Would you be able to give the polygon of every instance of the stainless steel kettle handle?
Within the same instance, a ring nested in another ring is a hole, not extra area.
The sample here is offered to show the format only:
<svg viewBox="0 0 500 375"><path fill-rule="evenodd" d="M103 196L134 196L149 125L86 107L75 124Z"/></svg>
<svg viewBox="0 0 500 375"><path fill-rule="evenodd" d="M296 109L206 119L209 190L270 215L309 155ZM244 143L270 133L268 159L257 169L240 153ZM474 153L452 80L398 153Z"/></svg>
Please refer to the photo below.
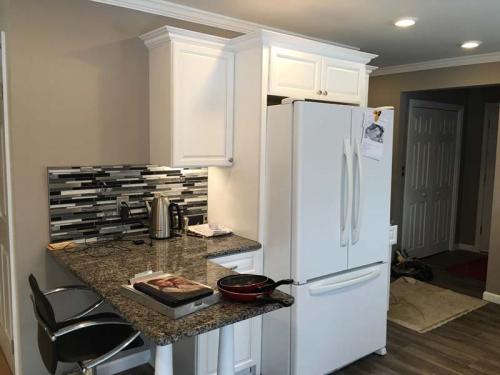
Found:
<svg viewBox="0 0 500 375"><path fill-rule="evenodd" d="M170 225L172 229L182 230L183 221L182 218L182 212L180 206L176 203L171 202L168 209L170 217ZM174 212L173 214L174 208L177 212L177 226L174 227Z"/></svg>

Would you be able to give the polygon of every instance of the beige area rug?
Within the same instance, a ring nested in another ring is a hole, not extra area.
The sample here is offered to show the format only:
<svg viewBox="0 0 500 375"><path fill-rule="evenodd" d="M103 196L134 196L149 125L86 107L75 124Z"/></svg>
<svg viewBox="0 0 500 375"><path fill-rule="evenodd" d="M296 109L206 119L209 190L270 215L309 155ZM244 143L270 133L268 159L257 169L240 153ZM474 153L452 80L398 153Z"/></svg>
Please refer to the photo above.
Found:
<svg viewBox="0 0 500 375"><path fill-rule="evenodd" d="M390 292L390 307L388 319L393 322L423 334L485 305L486 301L461 294L416 280L411 278L402 277L391 284Z"/></svg>

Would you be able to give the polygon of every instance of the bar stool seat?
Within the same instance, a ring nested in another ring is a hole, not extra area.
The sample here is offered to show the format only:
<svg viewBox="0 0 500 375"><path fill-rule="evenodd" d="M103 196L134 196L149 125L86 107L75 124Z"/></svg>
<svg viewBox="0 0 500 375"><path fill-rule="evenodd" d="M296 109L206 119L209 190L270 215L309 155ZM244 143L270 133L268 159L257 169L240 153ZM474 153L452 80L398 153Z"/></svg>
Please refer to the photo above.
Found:
<svg viewBox="0 0 500 375"><path fill-rule="evenodd" d="M97 309L103 302L102 298L83 311L63 321L56 322L54 311L47 295L75 290L90 290L84 286L68 286L55 289L44 293L40 289L35 276L29 275L29 281L32 292L32 298L35 315L38 322L38 347L45 366L50 374L55 374L58 362L78 363L82 373L93 373L96 366L111 358L123 350L142 346L145 342L139 337L140 333L118 315L113 313L97 313L89 315L92 311Z"/></svg>
<svg viewBox="0 0 500 375"><path fill-rule="evenodd" d="M86 361L100 357L101 355L110 351L136 331L131 326L125 325L108 324L104 325L94 326L77 330L60 337L58 340L57 346L59 361L76 363ZM60 328L86 321L98 321L104 318L121 319L118 315L111 313L101 313L88 316L84 318L69 321L61 325ZM126 348L129 349L142 346L144 344L142 339L138 337Z"/></svg>

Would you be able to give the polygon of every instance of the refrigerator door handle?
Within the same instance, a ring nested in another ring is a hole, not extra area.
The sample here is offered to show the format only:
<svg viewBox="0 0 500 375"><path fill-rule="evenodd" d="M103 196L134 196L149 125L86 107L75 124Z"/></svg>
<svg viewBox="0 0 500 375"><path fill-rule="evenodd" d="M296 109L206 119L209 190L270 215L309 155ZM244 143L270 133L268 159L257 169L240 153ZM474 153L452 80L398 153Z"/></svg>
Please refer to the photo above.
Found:
<svg viewBox="0 0 500 375"><path fill-rule="evenodd" d="M363 275L352 278L344 278L339 281L327 284L322 284L321 282L314 284L309 287L309 293L312 295L320 295L328 293L332 291L344 288L368 281L377 277L381 274L380 268L371 269L371 270Z"/></svg>
<svg viewBox="0 0 500 375"><path fill-rule="evenodd" d="M352 240L352 244L356 244L359 240L362 214L361 215L362 203L363 180L362 163L362 159L360 147L360 141L356 139L354 145L354 151L353 151L356 156L357 164L357 186L355 187L354 198L353 210L357 210L353 214Z"/></svg>
<svg viewBox="0 0 500 375"><path fill-rule="evenodd" d="M344 201L344 208L347 204L347 208L343 214L340 237L340 245L343 247L347 246L348 242L350 222L351 222L352 206L352 192L353 188L352 175L352 153L350 141L349 139L344 139L344 148L343 146L344 159L346 167L347 189L347 194L343 191L341 199L344 198L347 202Z"/></svg>

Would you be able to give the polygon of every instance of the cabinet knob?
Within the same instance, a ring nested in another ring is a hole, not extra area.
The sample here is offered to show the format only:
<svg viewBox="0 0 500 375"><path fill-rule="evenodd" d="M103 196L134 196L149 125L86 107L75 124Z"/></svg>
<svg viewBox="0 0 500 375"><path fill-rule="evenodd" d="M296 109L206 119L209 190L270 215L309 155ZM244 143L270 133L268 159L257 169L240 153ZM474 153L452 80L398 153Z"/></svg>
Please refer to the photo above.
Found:
<svg viewBox="0 0 500 375"><path fill-rule="evenodd" d="M324 94L323 93L322 90L318 90L317 94L320 95Z"/></svg>
<svg viewBox="0 0 500 375"><path fill-rule="evenodd" d="M232 157L228 159L228 162L233 163L234 159Z"/></svg>
<svg viewBox="0 0 500 375"><path fill-rule="evenodd" d="M323 93L326 97L328 95L328 91L325 90Z"/></svg>

